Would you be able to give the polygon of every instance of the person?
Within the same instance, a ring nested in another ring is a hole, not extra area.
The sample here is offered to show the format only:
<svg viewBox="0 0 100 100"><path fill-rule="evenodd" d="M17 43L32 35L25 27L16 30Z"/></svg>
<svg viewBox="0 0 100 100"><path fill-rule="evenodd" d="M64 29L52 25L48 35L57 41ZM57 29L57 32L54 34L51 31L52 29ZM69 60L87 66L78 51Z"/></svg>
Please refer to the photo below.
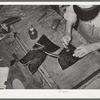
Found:
<svg viewBox="0 0 100 100"><path fill-rule="evenodd" d="M75 26L78 21L78 25L77 30L80 35L81 33L81 35L87 42L87 44L80 45L79 48L78 46L74 52L73 56L81 58L82 57L92 52L100 49L100 5L71 5L66 7L66 12L64 13L64 17L66 21L66 34L67 32L66 36L63 37L62 40L64 47L67 47L71 41L72 39L72 32L73 26Z"/></svg>

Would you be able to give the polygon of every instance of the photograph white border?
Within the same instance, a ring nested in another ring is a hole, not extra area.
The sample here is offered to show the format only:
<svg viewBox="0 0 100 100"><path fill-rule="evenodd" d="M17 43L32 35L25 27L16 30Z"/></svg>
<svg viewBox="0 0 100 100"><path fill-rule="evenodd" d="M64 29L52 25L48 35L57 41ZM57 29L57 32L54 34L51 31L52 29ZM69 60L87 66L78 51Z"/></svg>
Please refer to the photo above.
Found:
<svg viewBox="0 0 100 100"><path fill-rule="evenodd" d="M64 90L62 89L58 90L54 89L56 90L47 89L43 90L45 89L42 90L38 89L39 90L35 89L29 89L23 90L17 89L19 90L14 90L10 89L12 90L6 89L8 90L4 89L6 90L0 90L0 99L3 98L7 99L12 98L18 99L19 98L23 98L27 99L28 97L28 99L33 98L60 98L58 99L62 98L66 99L64 98L100 98L100 90L98 89L99 90L95 89L73 89L75 90L71 89L64 89ZM81 5L100 5L100 2L0 2L0 5L69 5L67 4L74 5L72 4Z"/></svg>

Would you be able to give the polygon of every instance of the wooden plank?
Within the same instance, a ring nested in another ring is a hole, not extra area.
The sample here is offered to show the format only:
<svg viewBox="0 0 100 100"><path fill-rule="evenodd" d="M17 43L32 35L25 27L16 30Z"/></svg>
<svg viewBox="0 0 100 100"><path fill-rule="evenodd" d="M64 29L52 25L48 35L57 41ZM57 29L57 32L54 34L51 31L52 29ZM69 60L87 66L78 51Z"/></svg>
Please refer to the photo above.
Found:
<svg viewBox="0 0 100 100"><path fill-rule="evenodd" d="M100 89L100 77L99 77L92 82L90 83L92 84L90 84L83 89Z"/></svg>
<svg viewBox="0 0 100 100"><path fill-rule="evenodd" d="M91 79L83 85L80 87L78 88L81 89L85 89L86 88L93 83L100 78L100 73L98 69L98 71L99 73L96 75ZM93 87L94 89L96 88L94 87Z"/></svg>

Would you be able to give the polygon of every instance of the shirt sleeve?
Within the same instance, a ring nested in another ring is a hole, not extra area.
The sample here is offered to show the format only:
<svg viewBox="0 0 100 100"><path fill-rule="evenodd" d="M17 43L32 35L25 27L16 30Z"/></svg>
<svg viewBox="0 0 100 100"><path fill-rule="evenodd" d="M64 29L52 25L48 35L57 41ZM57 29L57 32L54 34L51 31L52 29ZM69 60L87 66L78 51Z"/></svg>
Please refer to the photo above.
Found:
<svg viewBox="0 0 100 100"><path fill-rule="evenodd" d="M72 5L67 7L66 8L66 13L65 11L64 16L65 20L71 21L74 25L76 23L77 17L76 13L75 13Z"/></svg>

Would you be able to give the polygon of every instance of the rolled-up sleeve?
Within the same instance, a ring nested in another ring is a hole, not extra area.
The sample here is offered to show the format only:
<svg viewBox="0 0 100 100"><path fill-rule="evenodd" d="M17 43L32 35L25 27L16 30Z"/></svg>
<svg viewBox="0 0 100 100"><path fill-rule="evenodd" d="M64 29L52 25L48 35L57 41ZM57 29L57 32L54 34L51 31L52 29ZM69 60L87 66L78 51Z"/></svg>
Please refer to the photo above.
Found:
<svg viewBox="0 0 100 100"><path fill-rule="evenodd" d="M67 7L66 8L66 13L65 11L64 16L65 20L71 21L74 25L75 24L77 19L77 15L75 13L72 5Z"/></svg>

